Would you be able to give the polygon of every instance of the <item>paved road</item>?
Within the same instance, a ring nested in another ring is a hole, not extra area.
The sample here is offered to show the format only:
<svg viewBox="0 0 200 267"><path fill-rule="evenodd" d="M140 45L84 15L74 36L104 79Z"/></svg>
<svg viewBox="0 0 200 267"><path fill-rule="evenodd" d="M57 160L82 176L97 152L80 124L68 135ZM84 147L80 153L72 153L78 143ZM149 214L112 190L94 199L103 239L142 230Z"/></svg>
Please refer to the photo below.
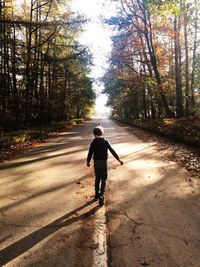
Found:
<svg viewBox="0 0 200 267"><path fill-rule="evenodd" d="M33 267L56 266L79 266L83 267L98 266L121 266L126 267L150 266L161 267L166 266L173 267L200 266L200 202L199 187L191 184L185 170L178 167L174 162L164 160L163 151L158 151L155 143L143 143L127 131L126 127L120 126L109 120L102 120L102 125L105 129L105 134L125 163L122 167L111 155L109 159L109 180L107 186L105 207L100 208L97 202L93 201L93 190L94 178L92 168L85 167L85 160L89 144L92 138L91 132L93 128L99 121L94 119L83 125L77 126L55 138L49 140L24 153L13 160L0 165L0 266L29 266Z"/></svg>

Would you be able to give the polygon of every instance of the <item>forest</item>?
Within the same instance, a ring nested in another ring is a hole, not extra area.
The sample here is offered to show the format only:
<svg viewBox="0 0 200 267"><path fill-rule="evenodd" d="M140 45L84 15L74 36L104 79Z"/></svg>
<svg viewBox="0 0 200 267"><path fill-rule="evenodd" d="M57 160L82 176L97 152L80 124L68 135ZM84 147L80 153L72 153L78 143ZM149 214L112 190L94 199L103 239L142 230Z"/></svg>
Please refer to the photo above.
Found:
<svg viewBox="0 0 200 267"><path fill-rule="evenodd" d="M82 25L86 23L86 19L78 15L73 14L67 0L32 0L28 1L2 0L0 2L0 130L9 131L28 128L37 125L43 125L53 121L59 121L87 116L94 104L95 94L92 88L92 81L88 76L92 62L92 57L87 47L85 47L78 42L78 36L82 29Z"/></svg>
<svg viewBox="0 0 200 267"><path fill-rule="evenodd" d="M111 108L113 117L132 122L136 125L141 126L151 123L150 129L161 129L164 121L171 125L172 120L174 125L181 119L187 119L176 130L178 135L182 135L186 123L190 126L185 134L190 139L195 140L195 145L200 143L200 27L200 0L113 0L117 6L117 10L111 18L104 19L104 23L112 33L112 48L109 58L109 65L104 74L99 80L104 86L103 93L108 96L108 104ZM73 13L70 7L71 0L0 0L0 133L10 132L48 125L55 122L65 122L73 119L89 117L95 106L96 93L93 87L93 80L90 75L93 62L93 56L90 51L90 47L80 44L79 36L88 20L80 15Z"/></svg>
<svg viewBox="0 0 200 267"><path fill-rule="evenodd" d="M147 120L169 118L181 118L195 116L199 117L200 111L200 30L199 26L200 20L200 0L168 0L164 1L156 0L120 0L118 14L105 22L112 27L114 34L112 38L113 47L109 62L110 66L102 79L105 85L105 93L109 96L108 104L112 107L113 115L123 118Z"/></svg>

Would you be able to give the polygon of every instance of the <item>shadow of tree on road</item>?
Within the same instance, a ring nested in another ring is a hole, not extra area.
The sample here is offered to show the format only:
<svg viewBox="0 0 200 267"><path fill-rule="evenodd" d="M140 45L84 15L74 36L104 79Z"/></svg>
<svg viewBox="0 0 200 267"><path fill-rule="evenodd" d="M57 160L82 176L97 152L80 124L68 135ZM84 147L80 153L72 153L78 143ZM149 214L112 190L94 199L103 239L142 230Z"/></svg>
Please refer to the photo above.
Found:
<svg viewBox="0 0 200 267"><path fill-rule="evenodd" d="M38 192L27 197L21 199L10 204L3 206L0 208L0 212L2 212L11 208L16 207L22 204L27 202L28 201L39 197L45 195L49 194L49 193L58 191L70 185L75 183L77 181L81 181L88 177L88 174L79 177L77 179L70 182L67 182L69 181L60 184L53 187L47 188L44 190Z"/></svg>
<svg viewBox="0 0 200 267"><path fill-rule="evenodd" d="M2 266L6 264L22 254L30 249L47 237L61 229L61 228L66 227L74 223L85 219L92 215L98 210L101 208L98 204L90 209L90 210L82 214L77 216L76 215L78 211L80 211L89 206L95 202L95 200L90 200L90 201L68 213L55 220L47 225L41 228L10 245L0 251L0 266ZM69 218L72 216L76 216L76 217Z"/></svg>

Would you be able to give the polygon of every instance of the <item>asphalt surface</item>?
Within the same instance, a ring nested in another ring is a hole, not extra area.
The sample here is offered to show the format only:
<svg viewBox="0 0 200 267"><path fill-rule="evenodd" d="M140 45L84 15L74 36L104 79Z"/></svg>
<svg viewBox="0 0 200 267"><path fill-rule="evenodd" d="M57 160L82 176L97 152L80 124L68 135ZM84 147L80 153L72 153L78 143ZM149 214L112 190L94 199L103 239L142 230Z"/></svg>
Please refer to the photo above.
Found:
<svg viewBox="0 0 200 267"><path fill-rule="evenodd" d="M0 266L30 266L34 267L55 266L79 266L83 267L98 266L119 266L126 267L150 266L161 267L166 266L173 267L200 266L200 202L199 187L190 184L188 173L184 168L180 168L176 163L165 159L163 150L158 150L154 142L144 143L127 131L126 127L120 126L110 120L102 120L101 124L105 129L105 136L111 143L116 151L124 162L122 167L110 154L108 159L109 165L109 176L107 184L105 207L101 207L93 200L94 192L94 177L92 165L89 169L85 163L89 145L92 139L92 128L98 124L100 120L93 120L71 129L67 132L61 133L55 138L50 139L13 159L0 165Z"/></svg>

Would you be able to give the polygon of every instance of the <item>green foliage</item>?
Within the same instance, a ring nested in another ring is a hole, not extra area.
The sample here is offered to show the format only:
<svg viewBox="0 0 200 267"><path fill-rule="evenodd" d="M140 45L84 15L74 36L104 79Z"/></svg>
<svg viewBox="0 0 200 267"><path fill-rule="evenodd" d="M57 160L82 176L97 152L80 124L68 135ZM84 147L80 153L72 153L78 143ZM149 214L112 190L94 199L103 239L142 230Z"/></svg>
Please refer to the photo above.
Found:
<svg viewBox="0 0 200 267"><path fill-rule="evenodd" d="M148 7L151 12L155 14L156 11L157 15L164 17L168 16L172 14L177 15L177 16L180 15L180 8L179 4L177 0L152 0L148 1Z"/></svg>

